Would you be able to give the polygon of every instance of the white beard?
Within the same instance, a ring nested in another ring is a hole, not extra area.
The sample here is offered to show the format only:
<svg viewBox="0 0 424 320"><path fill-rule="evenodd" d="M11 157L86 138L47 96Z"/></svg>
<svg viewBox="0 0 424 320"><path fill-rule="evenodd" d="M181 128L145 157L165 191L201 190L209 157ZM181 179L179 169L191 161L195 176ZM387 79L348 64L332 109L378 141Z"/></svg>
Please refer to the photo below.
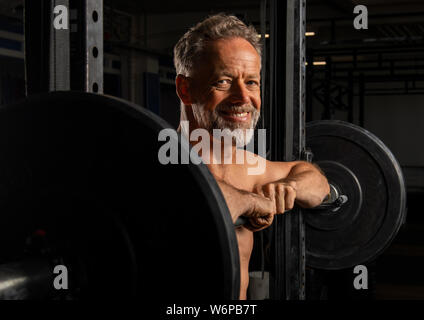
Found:
<svg viewBox="0 0 424 320"><path fill-rule="evenodd" d="M221 117L218 111L220 106L211 111L206 110L203 105L196 104L192 104L192 108L194 117L200 127L205 129L212 134L214 128L221 130L221 136L231 136L233 143L238 147L245 147L251 140L257 123L260 115L256 108L251 105L235 106L229 109L237 109L251 112L251 121L248 128L243 128L243 124L227 121Z"/></svg>

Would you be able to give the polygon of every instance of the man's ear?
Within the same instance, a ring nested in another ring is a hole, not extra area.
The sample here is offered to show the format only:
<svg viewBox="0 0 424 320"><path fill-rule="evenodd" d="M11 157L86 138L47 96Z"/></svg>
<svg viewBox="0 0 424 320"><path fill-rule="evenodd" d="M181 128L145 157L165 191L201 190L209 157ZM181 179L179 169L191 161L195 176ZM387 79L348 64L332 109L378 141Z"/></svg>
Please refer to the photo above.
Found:
<svg viewBox="0 0 424 320"><path fill-rule="evenodd" d="M191 105L192 103L192 98L190 92L190 85L189 80L186 76L179 74L178 74L176 78L176 88L177 94L180 99L184 104L185 105Z"/></svg>

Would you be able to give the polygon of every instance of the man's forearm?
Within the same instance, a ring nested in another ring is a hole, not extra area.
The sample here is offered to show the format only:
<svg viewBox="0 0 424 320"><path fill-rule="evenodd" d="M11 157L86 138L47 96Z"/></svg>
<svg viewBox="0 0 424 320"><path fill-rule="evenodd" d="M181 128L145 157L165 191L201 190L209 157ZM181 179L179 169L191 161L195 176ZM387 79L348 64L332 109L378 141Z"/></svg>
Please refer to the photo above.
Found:
<svg viewBox="0 0 424 320"><path fill-rule="evenodd" d="M236 188L221 180L216 180L223 194L231 215L233 222L235 222L242 215L250 219L255 221L254 226L251 224L251 230L260 230L267 226L272 222L273 216L275 213L275 206L272 200L250 192Z"/></svg>
<svg viewBox="0 0 424 320"><path fill-rule="evenodd" d="M330 191L327 179L321 170L316 166L306 162L300 162L292 168L285 180L290 181L294 181L296 186L296 203L301 206L308 208L317 206L322 203L323 199L327 196Z"/></svg>

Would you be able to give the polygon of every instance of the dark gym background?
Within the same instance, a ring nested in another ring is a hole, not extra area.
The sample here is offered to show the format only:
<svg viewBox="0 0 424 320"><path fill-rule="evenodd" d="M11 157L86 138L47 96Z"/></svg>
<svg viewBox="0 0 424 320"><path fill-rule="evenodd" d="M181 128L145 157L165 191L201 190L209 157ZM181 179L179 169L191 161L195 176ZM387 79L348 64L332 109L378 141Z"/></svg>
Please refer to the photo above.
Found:
<svg viewBox="0 0 424 320"><path fill-rule="evenodd" d="M307 120L340 119L360 125L377 135L392 151L401 164L406 180L408 195L408 214L406 223L392 245L376 262L374 275L375 289L371 294L378 299L424 299L424 228L424 220L419 202L424 195L424 150L422 142L424 135L424 1L418 0L307 0ZM179 119L179 102L175 93L172 49L179 37L190 27L211 13L222 12L232 13L260 29L260 0L166 1L104 0L104 93L120 97L151 109L176 126ZM25 96L24 61L23 8L21 0L0 0L0 105L6 104ZM359 4L368 7L368 30L356 30L353 26L353 7Z"/></svg>

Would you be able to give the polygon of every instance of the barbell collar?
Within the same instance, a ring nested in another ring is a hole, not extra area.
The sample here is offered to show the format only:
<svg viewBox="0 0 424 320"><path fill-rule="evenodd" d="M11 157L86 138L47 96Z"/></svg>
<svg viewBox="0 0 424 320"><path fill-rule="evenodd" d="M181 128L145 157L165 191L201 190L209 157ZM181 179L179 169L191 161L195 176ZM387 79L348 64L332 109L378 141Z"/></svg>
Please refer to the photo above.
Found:
<svg viewBox="0 0 424 320"><path fill-rule="evenodd" d="M338 187L337 187L333 184L329 184L330 188L330 192L329 194L320 205L310 209L315 210L319 210L324 211L337 212L341 207L341 206L348 202L348 196L344 194L341 194L341 192Z"/></svg>

